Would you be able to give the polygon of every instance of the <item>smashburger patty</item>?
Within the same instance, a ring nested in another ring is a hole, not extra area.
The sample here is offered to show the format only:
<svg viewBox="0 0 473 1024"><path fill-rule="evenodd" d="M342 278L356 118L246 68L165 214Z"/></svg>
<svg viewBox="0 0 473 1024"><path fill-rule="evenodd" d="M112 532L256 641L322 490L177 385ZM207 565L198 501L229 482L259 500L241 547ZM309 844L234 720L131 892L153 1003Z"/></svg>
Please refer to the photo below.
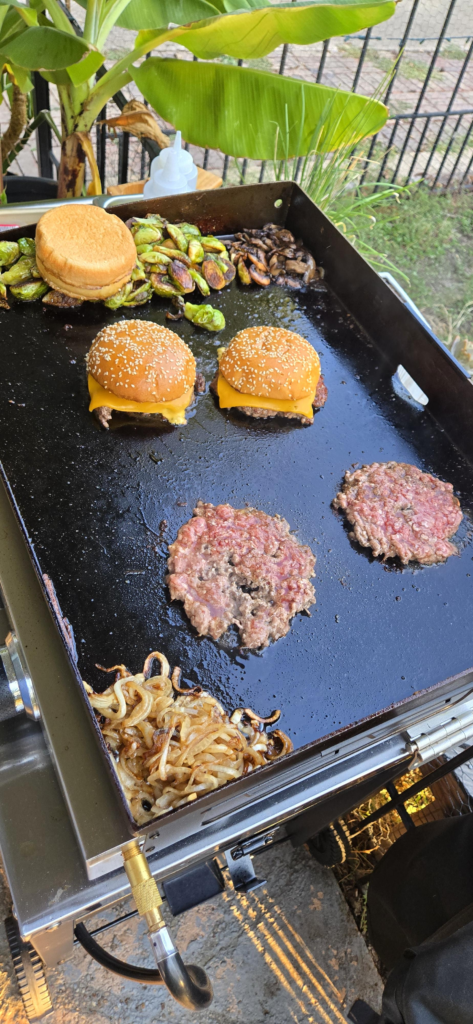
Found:
<svg viewBox="0 0 473 1024"><path fill-rule="evenodd" d="M384 559L398 557L405 564L414 560L427 565L446 560L450 555L458 554L457 547L448 540L456 531L463 517L458 499L453 495L453 486L409 464L389 462L366 465L352 473L346 472L342 490L333 501L334 507L343 509L354 529L350 536L364 546L371 547L375 556L383 555Z"/></svg>
<svg viewBox="0 0 473 1024"><path fill-rule="evenodd" d="M307 418L299 413L291 412L284 412L255 407L237 406L231 410L241 412L250 417L264 419L278 417L298 419L305 425L309 425L313 423L313 418ZM323 407L328 397L328 390L324 380L323 375L321 375L318 382L316 392L312 406L315 411ZM212 391L217 395L218 371L210 386Z"/></svg>
<svg viewBox="0 0 473 1024"><path fill-rule="evenodd" d="M315 592L310 580L314 573L315 557L309 547L302 545L291 535L288 521L278 516L272 517L254 508L236 509L227 504L217 505L199 502L192 518L180 528L175 542L169 546L168 575L167 580L172 600L181 600L192 624L201 635L209 635L217 640L232 623L238 626L243 646L250 648L266 647L270 640L284 636L289 630L291 617L315 603Z"/></svg>
<svg viewBox="0 0 473 1024"><path fill-rule="evenodd" d="M161 425L167 422L159 413L145 413L135 412L131 413L128 412L120 414L143 423L157 424ZM101 406L94 409L94 415L99 422L105 429L109 430L109 423L112 418L113 413L113 409L107 406ZM205 379L199 371L196 375L194 387L194 394L199 395L205 393Z"/></svg>

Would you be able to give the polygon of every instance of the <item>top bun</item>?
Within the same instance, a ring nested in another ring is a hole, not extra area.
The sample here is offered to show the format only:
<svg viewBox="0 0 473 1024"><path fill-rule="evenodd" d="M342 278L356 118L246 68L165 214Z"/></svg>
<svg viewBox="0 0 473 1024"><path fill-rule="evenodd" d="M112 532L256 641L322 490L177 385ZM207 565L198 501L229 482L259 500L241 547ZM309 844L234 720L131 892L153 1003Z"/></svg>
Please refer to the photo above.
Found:
<svg viewBox="0 0 473 1024"><path fill-rule="evenodd" d="M130 278L136 259L136 248L130 231L118 217L107 213L100 207L70 203L51 209L40 218L36 230L36 251L39 269L53 286L71 290L75 296L82 291L85 298L104 288L111 295Z"/></svg>
<svg viewBox="0 0 473 1024"><path fill-rule="evenodd" d="M171 330L145 320L125 320L106 327L96 337L87 356L87 367L89 372L102 387L118 396L132 401L145 402L168 402L181 397L195 384L195 359L187 345Z"/></svg>
<svg viewBox="0 0 473 1024"><path fill-rule="evenodd" d="M315 393L320 374L320 361L317 353L311 345L298 334L284 329L268 326L256 326L240 331L232 341L220 359L219 370L228 383L238 391L257 397L296 401Z"/></svg>

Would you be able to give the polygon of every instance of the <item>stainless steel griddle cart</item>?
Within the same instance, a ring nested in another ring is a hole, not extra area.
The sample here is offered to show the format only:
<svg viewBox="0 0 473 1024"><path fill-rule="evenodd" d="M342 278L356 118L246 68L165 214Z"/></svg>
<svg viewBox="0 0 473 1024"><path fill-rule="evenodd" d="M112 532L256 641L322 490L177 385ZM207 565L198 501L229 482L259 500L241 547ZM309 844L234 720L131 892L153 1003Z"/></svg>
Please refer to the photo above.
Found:
<svg viewBox="0 0 473 1024"><path fill-rule="evenodd" d="M94 946L86 930L87 916L132 892L152 931L160 975L176 997L192 1008L212 998L205 974L197 968L185 969L159 919L159 897L142 856L176 912L221 889L221 878L211 865L216 853L224 854L233 885L244 892L259 884L252 860L257 851L284 839L299 845L413 764L427 761L473 736L472 604L473 392L465 372L295 184L280 183L114 206L121 218L154 210L222 235L275 220L287 226L308 245L325 271L325 290L293 294L279 288L240 290L236 284L212 300L224 310L228 328L219 345L248 323L280 323L308 336L320 353L330 398L311 428L254 421L220 413L210 393L202 397L186 428L162 433L125 426L104 435L88 414L83 358L99 327L120 317L99 305L66 313L18 304L1 314L0 454L3 477L0 493L0 579L3 602L0 749L0 840L19 933L46 964L53 965L71 953L74 930L92 954L112 970L127 971ZM190 682L201 680L228 707L252 704L261 713L280 706L282 727L295 742L291 755L140 829L131 821L81 685L81 677L98 686L93 664L123 660L137 671L149 650L160 646ZM180 609L170 608L164 583L166 549L150 542L165 511L171 541L198 498L249 504L283 515L317 554L317 612L294 621L290 634L261 655L242 655L236 647L196 637ZM461 556L431 569L384 567L351 544L342 521L329 507L344 471L353 461L411 461L453 482L466 515L457 539ZM186 323L181 329L209 383L215 364L216 342ZM429 399L427 406L413 401L396 374L401 365ZM163 322L165 304L156 300L130 315ZM146 573L139 586L125 581L131 557ZM134 980L157 982L138 970ZM23 228L2 237L34 233Z"/></svg>

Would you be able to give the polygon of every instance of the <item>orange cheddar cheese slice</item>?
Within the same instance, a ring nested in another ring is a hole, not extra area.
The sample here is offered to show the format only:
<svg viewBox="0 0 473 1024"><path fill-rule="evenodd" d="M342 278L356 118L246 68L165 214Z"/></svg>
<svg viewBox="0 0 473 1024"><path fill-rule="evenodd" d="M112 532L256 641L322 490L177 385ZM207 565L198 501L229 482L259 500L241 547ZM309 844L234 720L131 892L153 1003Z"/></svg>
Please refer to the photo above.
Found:
<svg viewBox="0 0 473 1024"><path fill-rule="evenodd" d="M89 406L89 412L104 405L117 411L132 413L133 412L152 414L158 413L168 420L172 425L181 425L186 424L185 412L194 397L194 390L192 386L183 396L168 402L160 402L156 403L132 401L118 396L106 390L89 373L88 378L88 386L91 399Z"/></svg>
<svg viewBox="0 0 473 1024"><path fill-rule="evenodd" d="M315 416L312 404L315 397L315 392L299 400L281 400L245 394L233 388L220 373L218 377L217 390L220 408L247 407L267 409L274 411L295 413L311 419Z"/></svg>

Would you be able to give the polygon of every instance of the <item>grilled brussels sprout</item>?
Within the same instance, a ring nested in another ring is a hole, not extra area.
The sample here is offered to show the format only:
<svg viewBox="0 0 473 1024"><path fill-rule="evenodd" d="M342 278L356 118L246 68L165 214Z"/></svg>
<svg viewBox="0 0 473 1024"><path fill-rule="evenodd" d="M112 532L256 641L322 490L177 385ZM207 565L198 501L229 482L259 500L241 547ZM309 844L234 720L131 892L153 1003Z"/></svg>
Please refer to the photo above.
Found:
<svg viewBox="0 0 473 1024"><path fill-rule="evenodd" d="M223 258L219 256L214 256L213 258L215 263L219 266L223 273L225 280L227 284L231 283L234 279L236 275L236 270L232 262Z"/></svg>
<svg viewBox="0 0 473 1024"><path fill-rule="evenodd" d="M36 250L36 244L34 239L25 237L18 240L18 244L19 250L22 255L35 256Z"/></svg>
<svg viewBox="0 0 473 1024"><path fill-rule="evenodd" d="M189 273L192 278L195 282L198 288L202 295L207 296L210 294L210 290L209 286L207 282L198 270L194 267L189 267Z"/></svg>
<svg viewBox="0 0 473 1024"><path fill-rule="evenodd" d="M201 264L203 275L208 284L212 289L219 290L225 287L226 281L222 270L213 259L208 258Z"/></svg>
<svg viewBox="0 0 473 1024"><path fill-rule="evenodd" d="M225 244L214 236L202 236L200 239L201 244L206 252L215 253L226 253L226 249Z"/></svg>
<svg viewBox="0 0 473 1024"><path fill-rule="evenodd" d="M180 251L186 253L188 245L188 240L185 235L183 231L178 226L167 223L166 229L171 239L175 244Z"/></svg>
<svg viewBox="0 0 473 1024"><path fill-rule="evenodd" d="M49 289L49 285L44 280L31 280L31 279L15 285L11 285L10 288L11 294L17 299L21 301L33 301L37 299L42 298Z"/></svg>
<svg viewBox="0 0 473 1024"><path fill-rule="evenodd" d="M150 251L155 254L159 254L160 258L159 262L165 264L169 264L174 257L171 250L167 249L161 245L155 245L146 253L142 253L142 258L143 262L146 262L146 258Z"/></svg>
<svg viewBox="0 0 473 1024"><path fill-rule="evenodd" d="M158 214L148 213L145 219L143 219L143 223L152 223L164 229L166 223L165 219Z"/></svg>
<svg viewBox="0 0 473 1024"><path fill-rule="evenodd" d="M163 230L158 226L153 224L133 225L131 230L134 237L136 247L146 244L153 244L161 241L163 237Z"/></svg>
<svg viewBox="0 0 473 1024"><path fill-rule="evenodd" d="M154 251L142 253L141 258L142 264L149 269L155 269L154 265L158 265L167 269L167 267L172 261L169 257L163 256L161 252Z"/></svg>
<svg viewBox="0 0 473 1024"><path fill-rule="evenodd" d="M155 273L150 274L150 281L153 289L156 294L161 297L171 298L181 294L180 290L171 282L167 275Z"/></svg>
<svg viewBox="0 0 473 1024"><path fill-rule="evenodd" d="M132 272L131 281L134 283L138 281L147 281L147 275L145 267L141 261L137 258L136 264Z"/></svg>
<svg viewBox="0 0 473 1024"><path fill-rule="evenodd" d="M240 280L243 285L250 285L252 280L245 262L243 259L240 259L237 266L238 276Z"/></svg>
<svg viewBox="0 0 473 1024"><path fill-rule="evenodd" d="M8 270L1 275L2 282L10 286L19 284L25 281L29 281L31 277L40 278L39 272L37 269L34 256L21 256L19 260Z"/></svg>
<svg viewBox="0 0 473 1024"><path fill-rule="evenodd" d="M176 225L184 235L188 238L200 238L201 234L200 230L197 225L192 224L185 222L183 222Z"/></svg>
<svg viewBox="0 0 473 1024"><path fill-rule="evenodd" d="M200 263L203 261L205 253L200 241L200 240L194 238L189 241L188 250L188 255L191 261L196 263Z"/></svg>
<svg viewBox="0 0 473 1024"><path fill-rule="evenodd" d="M132 307L145 304L150 300L153 290L151 283L147 281L140 286L139 288L133 289L125 300L123 304L126 307Z"/></svg>
<svg viewBox="0 0 473 1024"><path fill-rule="evenodd" d="M170 280L181 294L189 293L195 290L195 283L187 268L178 259L171 262L168 268L168 275Z"/></svg>
<svg viewBox="0 0 473 1024"><path fill-rule="evenodd" d="M13 241L0 241L0 266L9 266L17 260L20 254L19 246L17 242Z"/></svg>
<svg viewBox="0 0 473 1024"><path fill-rule="evenodd" d="M108 308L113 310L119 308L124 305L126 300L132 291L133 285L131 281L125 284L118 292L104 300L104 305Z"/></svg>
<svg viewBox="0 0 473 1024"><path fill-rule="evenodd" d="M186 302L184 310L185 317L197 326L213 331L221 331L225 326L225 319L223 314L220 310L214 309L210 304L196 305Z"/></svg>

